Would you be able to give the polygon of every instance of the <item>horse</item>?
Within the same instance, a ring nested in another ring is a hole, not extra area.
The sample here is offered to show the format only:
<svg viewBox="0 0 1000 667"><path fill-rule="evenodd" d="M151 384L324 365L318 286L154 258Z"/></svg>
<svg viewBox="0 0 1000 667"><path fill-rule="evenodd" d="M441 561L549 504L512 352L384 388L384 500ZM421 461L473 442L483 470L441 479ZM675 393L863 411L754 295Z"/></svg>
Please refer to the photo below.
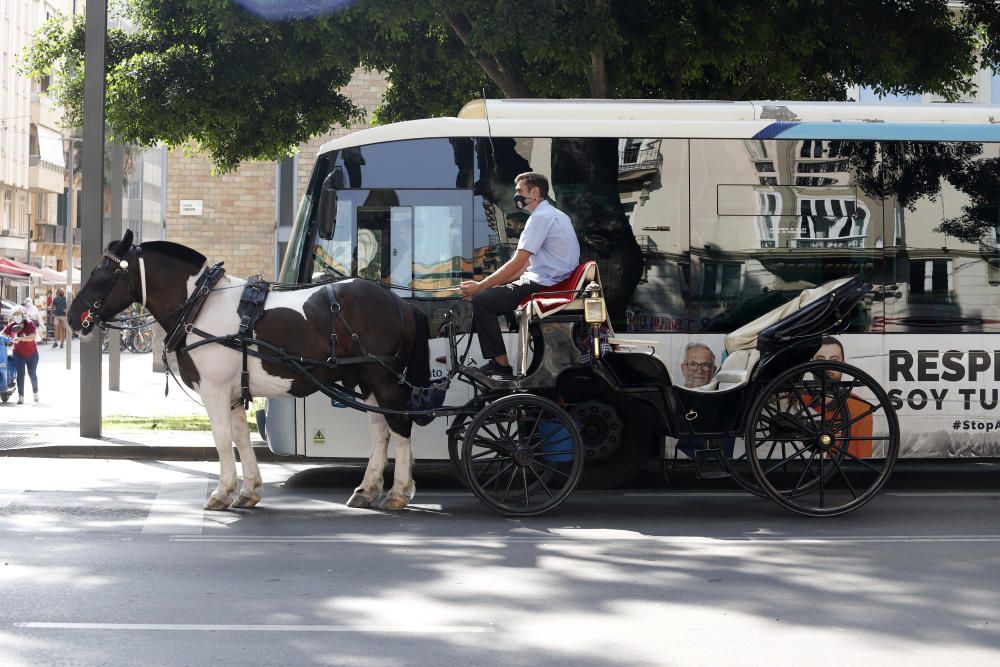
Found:
<svg viewBox="0 0 1000 667"><path fill-rule="evenodd" d="M120 240L111 243L68 309L69 327L84 336L134 303L141 303L168 334L167 347L173 340L181 381L199 394L208 415L220 466L219 483L204 504L206 510L255 507L261 498L262 479L252 446L244 403L250 395L260 397L303 397L317 390L316 381L356 390L364 405L403 412L408 407L409 390L400 378L409 378L407 363L418 369L428 364L427 336L418 334L417 327L426 325L423 315L394 293L376 282L356 279L270 291L250 335L262 345L248 344L245 357L238 345L220 344L217 339L236 336L241 328L240 304L246 281L223 274L220 263L210 268L204 255L188 247L164 240L134 244L131 230ZM372 450L362 482L347 501L347 506L401 510L415 497L410 439L413 419L405 414L370 412ZM302 369L255 353L277 348L298 359L321 360L310 368L313 380ZM390 442L395 447L395 470L392 488L376 503L383 490L383 474ZM244 482L238 493L233 443L239 452Z"/></svg>

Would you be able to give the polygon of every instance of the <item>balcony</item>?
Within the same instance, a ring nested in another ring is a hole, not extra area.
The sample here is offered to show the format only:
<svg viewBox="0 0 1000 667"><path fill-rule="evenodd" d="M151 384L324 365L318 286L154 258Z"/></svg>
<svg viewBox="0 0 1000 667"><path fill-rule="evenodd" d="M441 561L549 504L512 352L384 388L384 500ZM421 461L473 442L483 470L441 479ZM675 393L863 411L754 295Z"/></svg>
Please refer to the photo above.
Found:
<svg viewBox="0 0 1000 667"><path fill-rule="evenodd" d="M58 165L43 160L40 155L29 155L29 190L37 192L44 192L60 194L64 192L65 174L65 169Z"/></svg>
<svg viewBox="0 0 1000 667"><path fill-rule="evenodd" d="M866 235L859 235L857 236L839 237L827 238L795 238L789 240L789 248L795 248L824 249L827 248L865 248Z"/></svg>
<svg viewBox="0 0 1000 667"><path fill-rule="evenodd" d="M937 290L939 291L917 292L908 292L906 296L906 303L909 305L948 305L957 303L956 298L956 293L951 290Z"/></svg>
<svg viewBox="0 0 1000 667"><path fill-rule="evenodd" d="M663 159L658 148L648 148L643 150L633 149L628 149L619 152L619 181L625 181L650 175L658 171L662 163Z"/></svg>
<svg viewBox="0 0 1000 667"><path fill-rule="evenodd" d="M34 239L36 243L53 243L64 244L66 236L66 229L65 225L36 224ZM78 245L80 242L81 229L74 227L73 232L74 245Z"/></svg>
<svg viewBox="0 0 1000 667"><path fill-rule="evenodd" d="M34 91L31 94L30 114L31 122L53 128L58 127L61 120L61 113L55 106L52 100L46 94Z"/></svg>

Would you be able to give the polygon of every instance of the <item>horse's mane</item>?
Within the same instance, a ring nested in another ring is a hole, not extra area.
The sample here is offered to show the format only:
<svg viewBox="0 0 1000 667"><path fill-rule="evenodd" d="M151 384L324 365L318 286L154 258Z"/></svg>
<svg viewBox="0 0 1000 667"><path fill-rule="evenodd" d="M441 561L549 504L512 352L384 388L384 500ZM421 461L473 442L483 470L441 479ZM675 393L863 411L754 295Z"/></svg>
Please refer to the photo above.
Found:
<svg viewBox="0 0 1000 667"><path fill-rule="evenodd" d="M189 247L176 243L168 241L149 241L141 244L142 249L160 253L190 264L200 267L206 262L206 256Z"/></svg>

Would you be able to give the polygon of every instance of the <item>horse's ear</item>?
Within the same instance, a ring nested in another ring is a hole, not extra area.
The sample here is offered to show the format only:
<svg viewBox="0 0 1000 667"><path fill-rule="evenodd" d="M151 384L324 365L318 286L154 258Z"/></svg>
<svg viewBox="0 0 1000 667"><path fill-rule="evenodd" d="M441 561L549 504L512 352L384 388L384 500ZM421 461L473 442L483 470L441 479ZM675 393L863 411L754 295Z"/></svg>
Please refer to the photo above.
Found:
<svg viewBox="0 0 1000 667"><path fill-rule="evenodd" d="M133 234L131 229L127 229L120 243L120 247L126 250L131 247L133 239Z"/></svg>

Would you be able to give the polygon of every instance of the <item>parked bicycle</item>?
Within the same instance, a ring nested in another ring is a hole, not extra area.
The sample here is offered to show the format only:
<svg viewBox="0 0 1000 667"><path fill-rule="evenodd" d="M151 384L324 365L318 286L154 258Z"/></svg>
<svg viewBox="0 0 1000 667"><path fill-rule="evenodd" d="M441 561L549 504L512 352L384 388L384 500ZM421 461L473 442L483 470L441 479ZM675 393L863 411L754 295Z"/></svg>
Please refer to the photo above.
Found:
<svg viewBox="0 0 1000 667"><path fill-rule="evenodd" d="M121 328L120 333L120 350L134 353L143 354L151 352L153 348L153 335L151 325L147 324L140 327L130 328ZM108 352L110 345L110 331L102 330L102 352ZM118 316L119 325L125 325L134 318Z"/></svg>

